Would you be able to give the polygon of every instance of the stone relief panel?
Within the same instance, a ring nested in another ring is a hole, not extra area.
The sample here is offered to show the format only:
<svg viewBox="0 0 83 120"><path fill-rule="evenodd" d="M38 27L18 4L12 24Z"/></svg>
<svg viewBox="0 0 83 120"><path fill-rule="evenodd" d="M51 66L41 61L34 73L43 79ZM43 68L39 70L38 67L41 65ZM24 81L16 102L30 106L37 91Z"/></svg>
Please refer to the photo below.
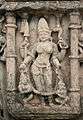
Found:
<svg viewBox="0 0 83 120"><path fill-rule="evenodd" d="M57 13L55 14L50 14L42 15L38 13L33 15L26 12L22 13L21 17L18 12L17 17L16 17L14 13L10 12L9 11L6 15L6 31L5 28L2 30L6 32L6 42L3 43L3 49L4 51L6 47L6 58L7 80L7 104L8 112L13 116L19 119L27 119L32 116L34 116L34 118L39 116L44 117L43 115L47 115L48 114L50 119L55 118L57 119L59 115L58 113L62 113L63 118L69 118L70 114L79 114L80 112L80 101L79 86L78 81L79 83L78 74L78 57L79 49L78 32L80 28L80 22L79 24L78 21L74 21L80 18L78 12L73 12L69 15L68 13L64 14ZM72 41L74 41L75 39L76 43Z"/></svg>
<svg viewBox="0 0 83 120"><path fill-rule="evenodd" d="M83 75L83 20L82 16L83 16L82 12L83 6L79 1L55 1L51 2L49 1L42 2L44 1L38 2L8 2L4 2L0 4L0 45L0 119L4 119L9 120L13 119L17 120L38 119L69 119L75 116L77 117L80 113L80 95L83 96L83 81L82 83ZM80 67L78 66L80 62ZM80 86L79 84L80 81Z"/></svg>
<svg viewBox="0 0 83 120"><path fill-rule="evenodd" d="M39 42L35 43L35 44L31 50L32 51L27 52L27 55L25 55L26 57L25 56L24 60L20 66L20 74L21 72L19 85L18 87L20 92L23 93L29 93L29 95L27 99L27 102L33 96L31 92L33 92L39 95L40 95L41 103L45 104L45 99L46 95L48 98L48 102L49 104L53 104L52 99L54 93L55 95L55 92L58 96L58 98L54 98L56 102L61 103L63 104L64 100L66 103L67 96L67 92L66 87L63 81L63 78L61 77L61 73L58 72L61 72L60 68L61 66L59 62L60 61L60 56L61 56L58 50L57 45L52 42L51 33L49 29L48 25L45 19L44 18L40 18L38 25L38 32L39 38L38 36ZM56 87L53 88L52 77L51 63L53 63L55 67L55 70L56 78L58 82L56 86ZM58 44L60 48L64 51L63 53L60 53L64 56L66 54L64 54L65 50L69 47L68 46L62 39L60 34ZM29 70L31 66L31 72L33 80L33 82L31 83ZM25 44L25 50L24 54L26 54L26 49L27 51L26 46ZM27 28L29 27L26 24ZM62 30L57 30L60 31ZM28 47L28 42L27 45ZM37 58L36 56L37 53ZM31 62L34 61L33 63ZM34 85L33 83L34 81ZM63 100L60 100L61 99Z"/></svg>

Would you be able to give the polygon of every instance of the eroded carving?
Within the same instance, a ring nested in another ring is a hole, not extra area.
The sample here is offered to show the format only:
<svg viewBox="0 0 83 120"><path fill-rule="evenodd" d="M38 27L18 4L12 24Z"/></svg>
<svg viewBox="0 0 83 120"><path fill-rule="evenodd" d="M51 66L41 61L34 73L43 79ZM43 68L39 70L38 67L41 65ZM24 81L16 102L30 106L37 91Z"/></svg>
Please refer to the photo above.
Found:
<svg viewBox="0 0 83 120"><path fill-rule="evenodd" d="M9 11L6 17L7 20L6 31L5 31L4 27L3 30L6 34L7 44L6 66L7 74L7 97L7 110L11 115L17 119L32 119L39 118L54 119L65 118L65 119L69 118L75 114L79 114L80 112L80 104L79 83L78 85L79 80L78 69L78 32L80 27L78 21L79 23L79 16L77 12L75 11L69 16L68 11L67 14L63 7L55 12L57 12L58 13L53 13L52 9L54 9L53 4L47 8L45 4L45 11L47 12L42 11L43 7L33 8L35 9L39 9L39 11L35 11L33 14L33 12L32 2L30 7L25 10L24 10L25 4L23 8L23 4L22 6L22 10L21 12L21 8L13 13ZM19 12L25 15L22 19L21 30L20 27L20 21ZM2 53L4 52L4 47L5 49L4 43L2 43L2 51L3 51L0 55L2 55L3 57ZM69 36L68 25L70 29L70 34ZM28 13L24 14L24 11L28 12ZM54 32L54 36L52 36L52 32ZM83 48L82 47L82 45L79 45L79 47ZM47 10L47 9L49 9L49 14ZM17 26L18 29L16 29L16 24ZM45 16L46 20L43 18ZM69 49L68 48L67 50L68 46L70 46ZM21 63L22 59L24 61ZM63 12L60 11L63 9ZM33 6L35 5L33 2ZM70 16L70 20L69 22L69 18ZM20 51L19 53L19 49L20 47ZM47 19L48 23L46 21ZM68 45L66 43L67 41ZM63 16L61 15L64 14ZM49 18L50 15L50 20ZM18 85L18 90L17 88Z"/></svg>
<svg viewBox="0 0 83 120"><path fill-rule="evenodd" d="M21 24L20 31L23 35L23 39L24 39L20 46L20 53L22 58L26 58L27 54L27 51L29 47L29 35L30 37L29 30L29 25L27 20L28 16L27 13L24 13L22 17L23 17Z"/></svg>
<svg viewBox="0 0 83 120"><path fill-rule="evenodd" d="M1 24L0 29L0 60L5 61L5 52L6 44L6 40L4 36L3 36L1 32L2 32L2 27L3 29L2 24L2 23L4 19L4 17L2 17L0 21L0 26Z"/></svg>
<svg viewBox="0 0 83 120"><path fill-rule="evenodd" d="M18 87L20 92L23 93L29 93L29 98L32 98L26 100L31 100L33 98L32 92L38 94L39 98L41 104L45 105L46 103L46 97L48 100L48 105L54 105L53 101L59 104L62 104L66 102L68 97L67 96L67 90L63 79L61 70L61 66L60 61L61 63L60 55L61 57L62 52L59 52L56 44L52 42L51 33L49 29L48 25L45 19L43 18L42 17L39 21L38 26L38 32L39 38L38 36L39 41L32 47L31 51L27 53L27 55L24 60L20 66L20 74L21 72L19 85ZM62 51L67 50L65 49L69 47L63 42L63 41L59 33L59 39L58 44ZM53 64L55 70L57 85L53 86L52 71L51 63L52 64ZM31 81L30 77L30 73L32 75L33 81ZM53 96L54 94L58 96L53 98Z"/></svg>
<svg viewBox="0 0 83 120"><path fill-rule="evenodd" d="M83 57L83 33L81 33L78 45L80 46L78 48L80 56Z"/></svg>
<svg viewBox="0 0 83 120"><path fill-rule="evenodd" d="M4 53L6 46L6 41L4 37L5 36L0 35L0 49L1 47L0 52L1 56L0 59L4 61L5 61L5 51Z"/></svg>
<svg viewBox="0 0 83 120"><path fill-rule="evenodd" d="M5 103L5 98L4 100L5 96L4 98L5 94L4 96L5 91L4 93L5 89L5 85L2 83L5 83L5 71L4 67L5 69L5 64L4 64L6 60L6 39L4 34L3 36L3 30L2 32L3 27L4 17L2 16L0 16L1 17L0 20L0 119L2 120L5 112L4 107L6 107L4 103Z"/></svg>

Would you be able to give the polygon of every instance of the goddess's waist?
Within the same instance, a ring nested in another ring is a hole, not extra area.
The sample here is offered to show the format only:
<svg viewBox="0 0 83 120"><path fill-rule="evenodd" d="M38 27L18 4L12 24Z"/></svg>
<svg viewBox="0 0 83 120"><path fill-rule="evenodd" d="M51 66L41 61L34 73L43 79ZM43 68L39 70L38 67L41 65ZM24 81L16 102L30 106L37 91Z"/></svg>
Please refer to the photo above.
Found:
<svg viewBox="0 0 83 120"><path fill-rule="evenodd" d="M36 61L32 64L34 64L38 67L42 68L50 66L50 65L49 61L45 62L44 61L42 62L41 60L41 62L37 60L34 60Z"/></svg>

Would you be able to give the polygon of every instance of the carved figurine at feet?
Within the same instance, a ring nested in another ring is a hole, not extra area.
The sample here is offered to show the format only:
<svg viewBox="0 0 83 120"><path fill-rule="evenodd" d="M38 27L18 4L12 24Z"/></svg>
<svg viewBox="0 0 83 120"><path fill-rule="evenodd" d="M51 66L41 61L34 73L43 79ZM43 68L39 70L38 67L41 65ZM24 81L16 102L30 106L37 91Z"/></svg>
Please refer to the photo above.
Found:
<svg viewBox="0 0 83 120"><path fill-rule="evenodd" d="M63 81L63 78L61 78L61 65L59 61L59 52L56 44L52 42L51 33L49 29L48 25L45 19L43 18L42 17L39 21L38 26L38 36L39 42L35 43L32 48L30 52L27 53L27 57L24 60L20 67L21 71L22 70L20 78L21 81L21 78L23 83L20 81L19 88L26 89L27 90L23 90L27 92L27 93L32 91L37 94L38 94L40 100L42 105L45 105L46 103L45 99L48 98L48 105L54 105L53 100L53 95L55 94L59 95L58 96L57 100L55 97L55 101L59 102L61 105L66 98L67 96L67 91L65 85ZM55 66L56 78L58 81L58 82L57 86L53 87L52 72L51 62L53 62L54 66ZM30 71L33 78L33 82L30 81L30 77L27 77L30 69L32 71ZM23 74L25 74L25 77L23 77ZM28 67L28 72L27 70ZM19 90L22 91L21 89ZM33 83L34 81L34 85ZM23 88L22 86L23 85Z"/></svg>

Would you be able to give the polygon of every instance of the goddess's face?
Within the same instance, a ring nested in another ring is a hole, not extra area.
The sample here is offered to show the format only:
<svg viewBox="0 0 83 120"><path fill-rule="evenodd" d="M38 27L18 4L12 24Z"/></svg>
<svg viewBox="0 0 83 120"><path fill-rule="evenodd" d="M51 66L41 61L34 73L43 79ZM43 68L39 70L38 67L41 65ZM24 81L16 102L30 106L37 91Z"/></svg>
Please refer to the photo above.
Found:
<svg viewBox="0 0 83 120"><path fill-rule="evenodd" d="M41 41L47 41L48 40L49 42L50 34L43 32L42 31L39 35L40 42Z"/></svg>

